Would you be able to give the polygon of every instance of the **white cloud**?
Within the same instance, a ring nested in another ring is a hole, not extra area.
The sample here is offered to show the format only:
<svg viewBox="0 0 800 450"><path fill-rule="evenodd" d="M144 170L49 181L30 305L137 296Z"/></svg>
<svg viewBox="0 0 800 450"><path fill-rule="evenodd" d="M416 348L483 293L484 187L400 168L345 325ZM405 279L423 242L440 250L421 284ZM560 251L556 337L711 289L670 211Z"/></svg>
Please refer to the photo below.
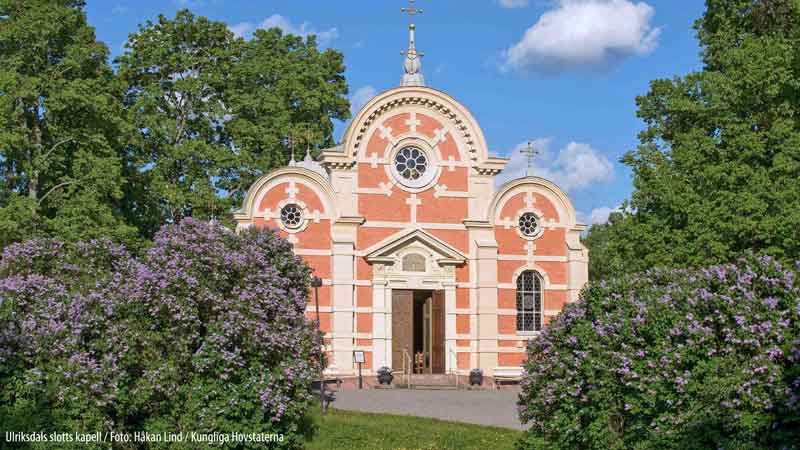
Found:
<svg viewBox="0 0 800 450"><path fill-rule="evenodd" d="M650 22L654 14L654 8L644 2L635 3L630 0L559 0L557 6L543 14L535 24L526 31L521 41L509 48L505 53L502 69L550 74L583 69L607 69L633 55L643 55L652 52L657 46L661 28L653 28Z"/></svg>
<svg viewBox="0 0 800 450"><path fill-rule="evenodd" d="M596 208L592 210L589 216L589 225L604 224L608 222L611 213L617 212L621 212L621 207L617 206L619 207L614 208L604 207Z"/></svg>
<svg viewBox="0 0 800 450"><path fill-rule="evenodd" d="M238 36L246 38L256 29L261 29L280 28L284 33L296 35L305 38L310 35L316 35L319 46L326 46L339 37L338 29L334 27L327 30L316 30L307 21L299 24L294 24L287 18L279 14L274 14L255 26L249 22L243 22L229 26L229 29Z"/></svg>
<svg viewBox="0 0 800 450"><path fill-rule="evenodd" d="M505 8L520 8L528 6L529 2L529 0L499 0L500 5Z"/></svg>
<svg viewBox="0 0 800 450"><path fill-rule="evenodd" d="M608 223L611 214L617 212L622 212L622 205L613 208L604 206L593 209L588 213L578 211L577 216L579 222L591 226L596 225L600 225Z"/></svg>
<svg viewBox="0 0 800 450"><path fill-rule="evenodd" d="M252 30L252 24L247 22L244 22L228 26L229 30L239 37L245 38Z"/></svg>
<svg viewBox="0 0 800 450"><path fill-rule="evenodd" d="M574 191L583 189L593 184L608 182L614 179L614 168L612 163L603 155L589 145L584 143L570 142L555 155L550 150L551 138L544 138L533 141L533 145L540 152L534 160L532 168L535 175L548 179L567 191ZM504 171L497 179L498 184L517 178L525 176L527 171L527 158L519 151L527 146L527 142L518 145L510 156L510 160Z"/></svg>
<svg viewBox="0 0 800 450"><path fill-rule="evenodd" d="M351 107L351 112L353 117L373 98L374 98L377 93L376 89L373 87L368 85L360 88L356 90L353 94L350 99Z"/></svg>

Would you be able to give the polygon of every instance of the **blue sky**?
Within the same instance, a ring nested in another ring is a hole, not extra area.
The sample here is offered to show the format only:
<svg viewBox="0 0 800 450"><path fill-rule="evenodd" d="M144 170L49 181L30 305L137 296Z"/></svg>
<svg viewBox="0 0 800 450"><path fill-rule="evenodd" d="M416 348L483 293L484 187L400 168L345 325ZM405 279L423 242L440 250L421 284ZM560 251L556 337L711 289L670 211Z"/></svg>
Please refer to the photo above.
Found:
<svg viewBox="0 0 800 450"><path fill-rule="evenodd" d="M542 153L534 166L537 173L559 183L568 191L581 218L586 222L603 222L609 211L631 195L631 175L618 159L637 145L637 134L644 126L636 116L635 96L646 94L650 80L683 75L701 67L693 23L703 12L702 0L420 0L416 1L425 14L417 17L417 48L425 53L423 69L428 86L446 91L470 109L482 126L492 153L512 157L507 177L523 175L525 163L516 150L524 142L534 140ZM375 94L398 85L402 72L401 51L408 47L408 17L399 12L408 0L351 0L346 2L325 0L120 0L87 2L90 23L96 27L98 38L106 43L115 55L120 53L130 31L160 13L171 17L184 6L199 14L228 23L234 31L245 35L258 26L277 26L299 34L317 33L323 45L344 52L351 99L357 107ZM343 132L344 124L338 124L337 137Z"/></svg>

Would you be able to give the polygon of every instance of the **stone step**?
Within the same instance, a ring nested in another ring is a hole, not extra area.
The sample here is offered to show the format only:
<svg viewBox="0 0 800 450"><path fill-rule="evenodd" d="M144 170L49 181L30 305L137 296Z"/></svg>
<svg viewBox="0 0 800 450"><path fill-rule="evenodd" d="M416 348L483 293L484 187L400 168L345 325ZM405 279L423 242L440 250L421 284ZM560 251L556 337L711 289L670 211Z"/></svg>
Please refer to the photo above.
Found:
<svg viewBox="0 0 800 450"><path fill-rule="evenodd" d="M414 384L411 388L415 390L458 390L459 388L455 385L429 385L425 384L421 385Z"/></svg>
<svg viewBox="0 0 800 450"><path fill-rule="evenodd" d="M446 374L420 374L412 376L411 383L411 388L421 390L453 390L458 389L457 381L454 375Z"/></svg>

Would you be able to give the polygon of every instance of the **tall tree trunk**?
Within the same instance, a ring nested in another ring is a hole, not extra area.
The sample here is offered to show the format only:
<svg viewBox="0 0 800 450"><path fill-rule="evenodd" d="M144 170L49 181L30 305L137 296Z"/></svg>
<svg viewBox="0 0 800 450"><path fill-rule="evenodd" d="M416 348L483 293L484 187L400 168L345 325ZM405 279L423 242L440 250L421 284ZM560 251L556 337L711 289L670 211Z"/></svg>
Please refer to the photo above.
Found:
<svg viewBox="0 0 800 450"><path fill-rule="evenodd" d="M41 154L42 142L42 133L39 121L38 112L38 108L34 107L32 114L32 127L33 149L31 150L30 159L31 167L29 175L28 188L28 197L32 200L36 201L38 197L39 171L35 166L37 157Z"/></svg>

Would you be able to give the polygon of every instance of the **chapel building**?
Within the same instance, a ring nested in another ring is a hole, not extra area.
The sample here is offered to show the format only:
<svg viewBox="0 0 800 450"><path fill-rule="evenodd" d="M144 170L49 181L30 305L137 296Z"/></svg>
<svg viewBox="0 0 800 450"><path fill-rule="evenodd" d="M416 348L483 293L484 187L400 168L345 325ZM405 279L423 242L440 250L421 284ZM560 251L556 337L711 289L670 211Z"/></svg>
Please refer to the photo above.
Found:
<svg viewBox="0 0 800 450"><path fill-rule="evenodd" d="M446 93L426 86L421 71L421 55L416 51L412 24L401 86L376 95L352 120L340 145L322 151L318 163L309 157L263 176L248 191L242 208L234 214L240 230L252 226L274 228L294 245L295 253L305 259L324 284L319 290L319 308L328 361L327 375L343 378L356 377L355 351L364 351L363 373L374 374L381 366L401 370L415 357L423 358L422 372L468 375L471 369L480 368L486 377L520 375L527 340L536 335L568 303L576 300L588 277L588 252L579 239L586 226L578 223L575 210L566 193L550 180L530 175L496 186L495 177L503 171L509 159L490 155L481 128L468 109ZM313 293L308 316L315 318Z"/></svg>

